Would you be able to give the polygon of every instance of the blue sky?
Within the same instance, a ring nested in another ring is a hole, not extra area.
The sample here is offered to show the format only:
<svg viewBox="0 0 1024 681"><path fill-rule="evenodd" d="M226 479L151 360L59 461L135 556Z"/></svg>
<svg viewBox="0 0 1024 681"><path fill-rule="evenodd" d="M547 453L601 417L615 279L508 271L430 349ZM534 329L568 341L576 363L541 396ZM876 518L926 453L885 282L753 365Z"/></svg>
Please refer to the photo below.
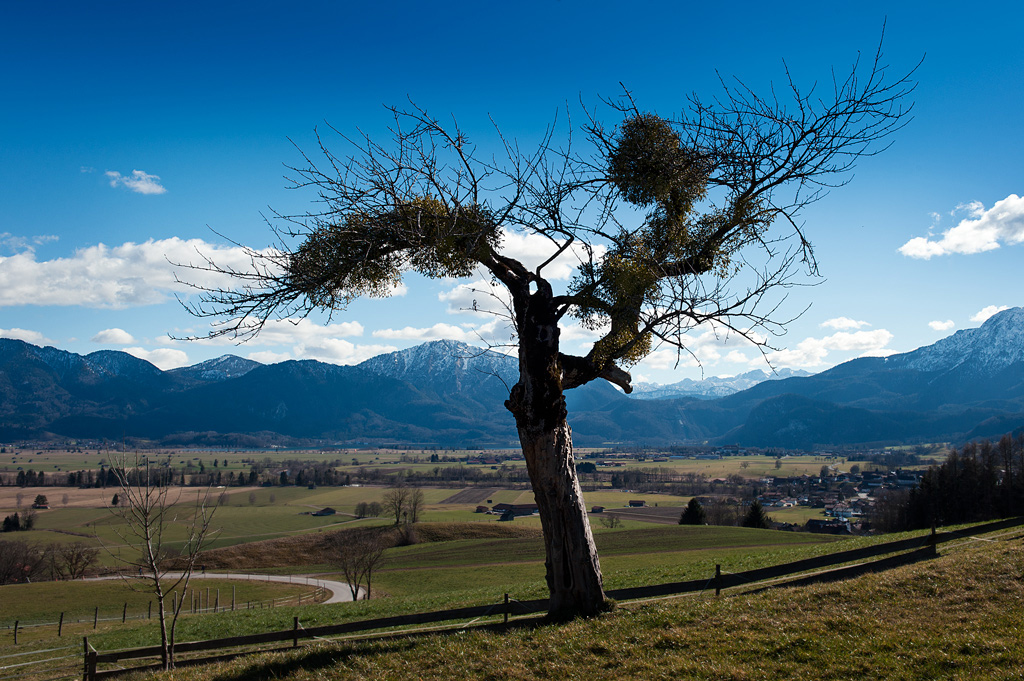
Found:
<svg viewBox="0 0 1024 681"><path fill-rule="evenodd" d="M783 80L786 63L798 84L830 83L832 67L843 74L860 52L871 55L886 24L884 54L894 73L909 70L921 59L913 121L895 136L888 152L862 161L850 182L804 212L807 232L814 242L823 278L791 291L781 315L803 314L773 344L773 364L819 371L856 356L908 351L980 322L995 309L1024 304L1024 281L1019 275L1024 246L1024 86L1024 54L1019 39L1024 13L1021 3L864 3L824 6L820 3L733 3L724 11L706 4L562 2L488 3L141 3L13 2L0 5L0 198L0 335L79 352L124 349L167 369L230 353L267 361L307 357L344 364L444 336L479 344L504 333L490 321L462 311L460 282L407 278L402 296L357 302L325 326L322 319L275 325L247 345L172 340L208 329L179 306L172 262L195 260L197 249L230 263L239 257L228 240L263 249L273 241L260 213L307 211L314 195L288 188L285 165L301 163L297 148L314 151L316 126L379 135L389 121L382 105L414 101L439 117L452 114L482 148L494 143L491 116L506 135L528 145L562 111L617 95L623 82L642 107L668 116L682 108L687 93L714 96L719 76L738 77L759 93ZM672 353L659 352L633 369L637 378L666 383L693 376L734 374L766 366L753 348L698 329L691 344L704 369L688 361L675 368ZM586 337L568 331L570 349L585 349Z"/></svg>

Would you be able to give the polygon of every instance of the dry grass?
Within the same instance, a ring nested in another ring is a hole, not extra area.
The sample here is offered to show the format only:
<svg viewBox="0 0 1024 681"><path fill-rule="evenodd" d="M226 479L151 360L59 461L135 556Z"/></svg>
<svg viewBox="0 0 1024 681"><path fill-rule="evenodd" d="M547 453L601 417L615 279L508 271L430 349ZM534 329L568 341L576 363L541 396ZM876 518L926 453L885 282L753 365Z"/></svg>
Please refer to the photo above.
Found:
<svg viewBox="0 0 1024 681"><path fill-rule="evenodd" d="M627 606L601 618L494 633L481 631L372 643L325 643L297 652L268 654L199 669L179 670L162 678L188 681L402 679L517 681L529 679L827 679L1018 679L1024 676L1024 583L1024 548L1018 539L956 547L935 560L845 582L726 597L681 598Z"/></svg>

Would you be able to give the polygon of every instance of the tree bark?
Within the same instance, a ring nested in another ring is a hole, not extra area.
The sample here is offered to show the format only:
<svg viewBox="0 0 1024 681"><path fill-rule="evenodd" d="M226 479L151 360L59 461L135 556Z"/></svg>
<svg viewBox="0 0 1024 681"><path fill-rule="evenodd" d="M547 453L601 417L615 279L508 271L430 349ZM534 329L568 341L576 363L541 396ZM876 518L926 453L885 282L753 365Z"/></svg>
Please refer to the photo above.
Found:
<svg viewBox="0 0 1024 681"><path fill-rule="evenodd" d="M549 287L542 282L537 291L517 301L516 309L520 340L520 380L513 388L506 406L514 415L542 523L546 552L546 578L550 593L549 617L560 619L597 614L606 608L600 565L575 467L571 436L562 384L563 371L558 350L559 329Z"/></svg>

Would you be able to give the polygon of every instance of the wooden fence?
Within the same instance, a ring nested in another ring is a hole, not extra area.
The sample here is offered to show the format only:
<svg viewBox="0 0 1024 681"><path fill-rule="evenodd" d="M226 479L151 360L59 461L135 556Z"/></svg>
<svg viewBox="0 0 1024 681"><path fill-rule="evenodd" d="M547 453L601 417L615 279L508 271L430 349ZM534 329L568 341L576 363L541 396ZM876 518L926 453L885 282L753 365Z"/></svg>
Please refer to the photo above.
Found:
<svg viewBox="0 0 1024 681"><path fill-rule="evenodd" d="M844 568L808 575L794 583L844 579L874 571L880 571L926 559L936 554L937 545L955 540L1024 525L1024 518L1014 518L955 531L935 532L925 536L829 554L779 565L736 573L723 573L716 565L716 574L706 579L605 591L608 597L618 600L630 600L686 594L714 589L717 596L722 589L755 585L784 577L803 574L846 563L857 563ZM503 616L502 624L507 624L510 616L520 616L547 612L548 599L517 601L505 594L504 602L496 604L405 615L303 629L296 616L292 629L204 641L175 643L174 656L189 653L243 648L273 643L290 642L292 647L298 647L300 640L417 625ZM100 664L115 664L126 660L159 657L163 649L159 646L101 653L91 648L87 636L84 640L84 681L94 681L138 670L156 668L152 664L140 667L97 670ZM245 653L237 652L212 658L180 660L177 665L197 664ZM880 556L890 556L869 562L857 562Z"/></svg>

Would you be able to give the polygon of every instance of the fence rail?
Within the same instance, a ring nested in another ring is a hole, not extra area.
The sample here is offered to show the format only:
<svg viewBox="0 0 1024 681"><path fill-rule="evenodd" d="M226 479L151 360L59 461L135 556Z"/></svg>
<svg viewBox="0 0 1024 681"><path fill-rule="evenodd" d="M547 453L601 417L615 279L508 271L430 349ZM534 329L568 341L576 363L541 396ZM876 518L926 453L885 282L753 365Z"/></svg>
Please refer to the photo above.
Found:
<svg viewBox="0 0 1024 681"><path fill-rule="evenodd" d="M715 589L717 595L723 589L754 585L794 575L807 575L802 580L788 581L788 585L827 579L844 579L870 572L880 571L926 559L935 555L938 544L1024 525L1024 518L1016 518L976 526L957 531L935 532L925 536L870 546L743 572L723 574L717 565L715 576L705 579L605 591L606 595L617 600L631 600L685 594ZM506 595L503 603L397 616L303 629L296 616L292 629L202 641L175 643L174 654L234 649L264 644L290 641L297 648L300 640L408 626L460 620L471 620L491 616L503 616L505 624L509 617L546 612L548 599L517 601ZM148 667L97 670L98 665L117 663L126 660L161 656L162 646L156 646L100 653L92 648L85 637L84 681L95 681ZM849 563L854 565L822 573L812 571ZM880 556L889 556L870 562L857 562ZM186 661L192 664L216 658Z"/></svg>

